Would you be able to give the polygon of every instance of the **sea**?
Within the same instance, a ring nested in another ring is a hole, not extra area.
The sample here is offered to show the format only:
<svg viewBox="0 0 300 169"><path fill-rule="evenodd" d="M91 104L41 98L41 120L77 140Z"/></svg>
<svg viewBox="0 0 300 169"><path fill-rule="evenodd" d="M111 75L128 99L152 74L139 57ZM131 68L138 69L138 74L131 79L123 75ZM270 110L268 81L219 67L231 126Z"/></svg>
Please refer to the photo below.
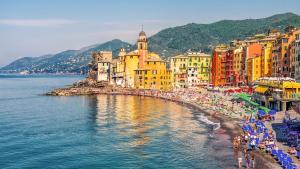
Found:
<svg viewBox="0 0 300 169"><path fill-rule="evenodd" d="M25 168L77 168L132 169L139 168L154 169L158 168L169 169L190 169L194 168L205 169L216 169L220 168L231 169L237 168L237 158L232 146L230 136L226 134L225 130L214 126L214 122L209 121L205 114L184 105L177 103L149 97L137 96L108 95L86 96L47 96L43 94L56 88L65 87L85 77L70 75L66 76L58 75L0 75L0 169Z"/></svg>

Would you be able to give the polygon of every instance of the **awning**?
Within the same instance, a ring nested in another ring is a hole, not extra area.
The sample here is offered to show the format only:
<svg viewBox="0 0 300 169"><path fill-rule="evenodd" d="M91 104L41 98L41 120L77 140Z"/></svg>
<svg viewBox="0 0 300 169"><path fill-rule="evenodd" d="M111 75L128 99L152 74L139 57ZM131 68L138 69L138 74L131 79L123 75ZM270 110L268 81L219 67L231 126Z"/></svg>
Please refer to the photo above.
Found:
<svg viewBox="0 0 300 169"><path fill-rule="evenodd" d="M268 89L268 87L259 86L255 88L255 92L261 93L265 93Z"/></svg>

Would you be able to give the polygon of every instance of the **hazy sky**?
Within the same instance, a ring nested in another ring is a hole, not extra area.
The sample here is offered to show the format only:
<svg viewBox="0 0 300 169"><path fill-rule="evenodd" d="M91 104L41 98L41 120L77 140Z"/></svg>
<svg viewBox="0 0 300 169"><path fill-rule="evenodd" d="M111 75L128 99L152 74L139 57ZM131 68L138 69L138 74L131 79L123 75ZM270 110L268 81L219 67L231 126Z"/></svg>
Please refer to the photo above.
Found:
<svg viewBox="0 0 300 169"><path fill-rule="evenodd" d="M300 0L0 0L0 66L3 66L18 58L26 56L39 56L44 54L55 53L68 49L76 49L98 43L100 43L117 38L134 44L143 23L144 29L148 36L153 34L165 28L186 24L191 22L198 23L209 23L225 19L236 19L257 18L266 17L275 14L289 12L300 14Z"/></svg>

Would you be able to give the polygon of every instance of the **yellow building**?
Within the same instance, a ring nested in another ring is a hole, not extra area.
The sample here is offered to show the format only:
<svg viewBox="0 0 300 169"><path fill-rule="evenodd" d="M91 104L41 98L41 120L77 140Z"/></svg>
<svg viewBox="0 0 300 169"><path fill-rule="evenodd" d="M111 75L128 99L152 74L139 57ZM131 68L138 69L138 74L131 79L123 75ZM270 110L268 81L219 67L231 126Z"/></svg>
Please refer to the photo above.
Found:
<svg viewBox="0 0 300 169"><path fill-rule="evenodd" d="M248 82L253 82L260 78L261 76L261 56L255 56L253 57L248 59L247 62L247 68Z"/></svg>
<svg viewBox="0 0 300 169"><path fill-rule="evenodd" d="M171 61L170 65L171 69L173 72L173 79L174 87L182 88L186 88L188 85L187 75L188 63L188 57L185 55L176 55L178 56L171 57Z"/></svg>
<svg viewBox="0 0 300 169"><path fill-rule="evenodd" d="M192 87L196 87L200 85L206 85L209 83L210 79L210 73L211 55L205 54L206 53L194 52L188 52L188 53L171 57L171 62L170 66L173 73L174 86L180 88Z"/></svg>
<svg viewBox="0 0 300 169"><path fill-rule="evenodd" d="M243 49L244 48L240 47L234 50L233 61L233 68L234 72L239 73L240 73L242 69L242 65L243 61L242 63L243 55Z"/></svg>
<svg viewBox="0 0 300 169"><path fill-rule="evenodd" d="M140 57L137 50L135 51L130 52L124 56L124 65L125 83L125 87L134 87L135 69L136 71L139 67L139 57Z"/></svg>
<svg viewBox="0 0 300 169"><path fill-rule="evenodd" d="M299 103L300 99L300 83L296 82L294 79L290 78L270 77L271 78L263 77L265 78L261 78L256 82L257 86L254 91L253 98L262 105L263 105L270 108L274 108L278 110L283 110L283 111L287 110L294 105L292 104L295 103Z"/></svg>
<svg viewBox="0 0 300 169"><path fill-rule="evenodd" d="M166 62L159 58L155 57L150 57L145 60L144 68L142 68L135 70L135 88L144 89L152 89L167 90L171 90L172 88L172 71L167 69L167 62Z"/></svg>
<svg viewBox="0 0 300 169"><path fill-rule="evenodd" d="M113 71L114 70L113 76L115 84L119 85L124 87L125 85L125 59L124 61L126 53L124 48L122 48L119 53L118 56L118 58L113 60L114 67Z"/></svg>
<svg viewBox="0 0 300 169"><path fill-rule="evenodd" d="M273 46L271 42L267 42L269 43L264 44L263 49L263 53L261 54L263 54L261 58L261 76L264 77L271 77L272 75L272 54Z"/></svg>
<svg viewBox="0 0 300 169"><path fill-rule="evenodd" d="M188 58L188 82L189 86L192 86L205 85L209 84L210 79L210 72L209 68L211 63L211 55L205 54L206 53L194 52L190 52L187 54Z"/></svg>
<svg viewBox="0 0 300 169"><path fill-rule="evenodd" d="M143 89L151 89L168 90L172 89L172 71L167 69L167 63L161 59L159 55L148 51L148 41L145 32L141 31L138 38L137 43L137 50L132 51L127 54L124 49L121 49L118 60L114 64L115 76L115 82L119 85L126 87L136 88Z"/></svg>

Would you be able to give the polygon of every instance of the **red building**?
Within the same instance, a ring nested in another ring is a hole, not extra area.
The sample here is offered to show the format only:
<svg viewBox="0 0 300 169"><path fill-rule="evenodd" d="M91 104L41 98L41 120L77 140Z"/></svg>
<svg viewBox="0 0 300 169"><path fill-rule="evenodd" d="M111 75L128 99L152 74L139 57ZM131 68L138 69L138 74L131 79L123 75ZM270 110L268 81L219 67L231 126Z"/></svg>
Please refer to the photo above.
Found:
<svg viewBox="0 0 300 169"><path fill-rule="evenodd" d="M228 49L226 52L225 69L225 73L226 81L225 85L228 86L232 86L238 83L235 81L237 81L236 77L237 78L234 73L233 64L233 54L234 54L232 49Z"/></svg>
<svg viewBox="0 0 300 169"><path fill-rule="evenodd" d="M215 48L213 52L212 63L211 67L212 83L213 86L222 86L226 85L226 60L227 50L227 46L223 45L220 45Z"/></svg>

